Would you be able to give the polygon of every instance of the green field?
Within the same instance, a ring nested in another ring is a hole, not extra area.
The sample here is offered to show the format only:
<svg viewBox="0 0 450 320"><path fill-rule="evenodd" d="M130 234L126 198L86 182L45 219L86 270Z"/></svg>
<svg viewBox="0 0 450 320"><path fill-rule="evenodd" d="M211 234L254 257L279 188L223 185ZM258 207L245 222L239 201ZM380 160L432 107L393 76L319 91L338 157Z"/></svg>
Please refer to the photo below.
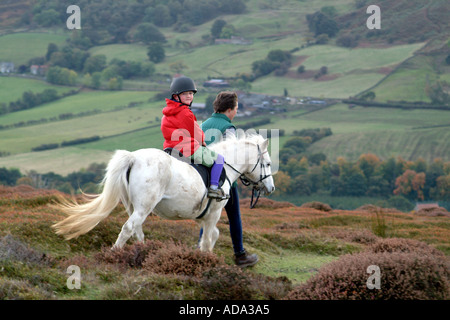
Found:
<svg viewBox="0 0 450 320"><path fill-rule="evenodd" d="M368 88L374 85L383 78L383 75L374 73L366 73L359 75L345 75L333 80L322 81L310 80L303 80L280 77L275 81L270 77L265 77L258 79L252 83L252 91L257 92L264 92L268 94L276 95L280 96L284 94L284 89L287 89L290 96L299 97L338 98L343 99L355 95Z"/></svg>
<svg viewBox="0 0 450 320"><path fill-rule="evenodd" d="M445 48L443 40L403 44L369 44L369 39L361 39L361 45L352 49L337 47L334 37L325 45L307 45L310 34L305 16L330 5L330 1L270 1L248 0L246 14L220 16L232 25L239 35L252 41L249 45L211 44L208 39L214 20L190 27L189 32L176 32L173 27L160 28L168 41L164 45L167 59L155 65L155 75L147 79L125 79L122 91L97 91L83 90L79 93L32 109L1 115L0 125L7 126L35 121L40 123L0 131L0 153L10 155L0 158L0 166L17 167L23 170L53 171L65 173L85 167L92 162L105 162L115 149L133 150L149 147L161 148L163 141L159 126L164 101L151 101L156 93L167 89L174 71L171 65L182 62L186 68L180 72L195 79L199 90L195 102L204 102L208 95L217 91L201 87L203 82L209 78L232 78L241 73L251 74L253 61L264 59L271 50L279 49L291 52L293 57L288 73L282 76L272 74L261 77L250 83L250 92L281 96L287 92L290 97L299 98L305 97L343 99L370 90L376 94L375 101L403 100L430 102L424 87L437 80L450 80L445 68L436 66L442 59L428 53L432 48ZM281 146L296 129L329 127L334 134L310 146L309 153L323 152L331 162L341 156L353 161L363 153L376 153L381 159L397 155L411 161L420 157L428 161L440 157L447 162L450 158L448 111L424 110L404 111L396 109L364 108L337 104L322 110L308 113L309 109L301 105L288 106L288 113L270 114L255 114L249 118L235 119L238 126L264 117L270 117L272 122L263 128L285 130L286 136L280 138ZM19 32L0 37L0 61L13 61L17 66L28 62L31 58L45 56L49 42L62 48L70 34L67 30L49 30L48 33ZM0 77L0 104L20 100L24 91L41 92L48 88L55 88L60 95L78 87L53 86L43 81L14 77ZM140 43L98 45L88 49L91 55L104 54L109 62L114 59L148 62L147 45ZM99 135L100 140L72 147L31 153L33 147ZM339 15L355 10L355 0L337 0L332 3ZM317 79L313 75L323 66L327 66L328 74ZM296 72L301 63L309 73L301 75ZM61 120L60 115L73 114L71 119ZM81 74L77 83L83 83Z"/></svg>
<svg viewBox="0 0 450 320"><path fill-rule="evenodd" d="M6 114L0 117L0 125L7 125L16 123L21 121L38 120L42 118L48 118L57 117L61 114L72 113L77 114L96 110L100 112L112 111L114 109L127 107L131 103L141 103L146 102L152 97L154 93L135 91L124 91L120 92L108 91L84 91L81 93L70 96L44 105L33 109ZM24 79L11 78L11 80L21 80L19 85L27 85ZM64 87L66 90L74 88ZM52 86L46 86L49 88ZM43 82L38 82L43 84Z"/></svg>
<svg viewBox="0 0 450 320"><path fill-rule="evenodd" d="M67 34L45 33L34 33L29 32L25 33L18 33L0 36L0 61L9 61L15 63L16 69L19 65L26 64L32 58L45 56L47 49L49 43L54 43L61 47L64 45L68 36Z"/></svg>
<svg viewBox="0 0 450 320"><path fill-rule="evenodd" d="M0 87L1 91L0 98L0 103L5 103L14 102L22 98L23 93L26 91L30 91L34 93L39 93L47 89L54 89L60 94L66 93L70 91L76 89L72 87L58 86L52 85L44 81L32 79L12 77L6 77L0 76Z"/></svg>
<svg viewBox="0 0 450 320"><path fill-rule="evenodd" d="M111 44L113 45L108 45L93 47L89 51L92 56L97 55L105 55L107 58L108 63L113 59L118 59L128 61L148 61L147 51L147 47L143 45L135 44Z"/></svg>
<svg viewBox="0 0 450 320"><path fill-rule="evenodd" d="M162 148L163 140L159 125L161 114L162 102L146 102L132 108L114 110L114 106L121 106L129 102L142 100L149 92L100 92L96 95L90 92L79 94L80 99L96 101L96 96L108 101L103 109L108 111L86 117L79 117L68 120L51 122L37 125L1 131L0 151L11 152L11 156L0 158L0 167L17 167L24 171L35 170L45 172L52 171L63 174L86 167L93 162L107 162L113 151L117 149L133 150L150 147ZM272 124L263 126L267 129L285 129L286 136L280 139L280 147L296 129L330 127L334 135L325 138L314 144L307 151L311 153L323 152L333 163L339 156L350 160L356 160L362 153L374 153L383 159L400 156L407 160L422 158L429 162L441 157L444 161L450 160L450 131L444 125L448 124L447 111L429 110L419 110L407 111L396 109L368 108L358 107L350 108L342 103L321 110L305 114L300 105L287 114L271 115ZM50 143L58 143L79 138L87 138L95 135L102 136L101 140L72 147L31 153L31 148ZM54 103L47 105L48 111L55 114L60 111ZM76 95L59 101L59 104L70 106L66 99L74 99ZM240 123L244 123L255 118L236 120L238 128ZM27 113L35 110L22 111L22 118L29 119Z"/></svg>

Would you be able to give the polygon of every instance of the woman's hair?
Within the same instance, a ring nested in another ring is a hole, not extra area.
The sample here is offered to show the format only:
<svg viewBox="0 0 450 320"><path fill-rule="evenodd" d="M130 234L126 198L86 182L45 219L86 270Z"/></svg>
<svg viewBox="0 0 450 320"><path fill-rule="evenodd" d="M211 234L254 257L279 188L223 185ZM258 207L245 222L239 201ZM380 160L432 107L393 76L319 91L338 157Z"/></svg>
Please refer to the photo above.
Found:
<svg viewBox="0 0 450 320"><path fill-rule="evenodd" d="M229 109L234 109L236 106L238 99L237 94L234 92L229 91L225 91L219 93L213 103L214 111L217 113L223 113Z"/></svg>

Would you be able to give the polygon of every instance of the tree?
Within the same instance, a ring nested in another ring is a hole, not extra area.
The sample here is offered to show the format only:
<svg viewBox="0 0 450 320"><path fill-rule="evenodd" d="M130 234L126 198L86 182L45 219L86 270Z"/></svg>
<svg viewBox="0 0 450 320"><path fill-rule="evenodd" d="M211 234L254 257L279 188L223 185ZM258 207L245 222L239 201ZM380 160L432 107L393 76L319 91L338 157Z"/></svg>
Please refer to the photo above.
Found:
<svg viewBox="0 0 450 320"><path fill-rule="evenodd" d="M35 106L39 104L39 100L37 96L32 92L31 91L27 91L23 93L22 97L22 101L24 105L25 109L33 108Z"/></svg>
<svg viewBox="0 0 450 320"><path fill-rule="evenodd" d="M147 54L149 58L149 60L155 63L159 63L165 60L165 51L161 44L159 43L152 43L148 48Z"/></svg>
<svg viewBox="0 0 450 320"><path fill-rule="evenodd" d="M306 138L302 137L293 137L286 141L286 142L283 149L285 148L289 149L290 148L296 152L298 154L299 154L305 151L308 146L310 145L311 139L307 137Z"/></svg>
<svg viewBox="0 0 450 320"><path fill-rule="evenodd" d="M101 74L100 72L96 72L92 74L91 83L91 87L95 89L96 89L100 88L101 84Z"/></svg>
<svg viewBox="0 0 450 320"><path fill-rule="evenodd" d="M0 168L0 184L11 186L15 185L18 178L23 177L18 169L11 169L9 170L3 167L4 168Z"/></svg>
<svg viewBox="0 0 450 320"><path fill-rule="evenodd" d="M448 94L444 88L445 87L449 87L448 83L444 81L437 81L436 83L432 84L427 84L425 88L426 93L430 99L432 103L433 104L440 105L444 104L445 105L450 105L450 94Z"/></svg>
<svg viewBox="0 0 450 320"><path fill-rule="evenodd" d="M138 25L137 30L134 36L134 40L141 41L148 44L148 43L152 43L154 42L158 43L162 43L167 41L165 37L159 30L156 26L151 23L145 23L145 22Z"/></svg>
<svg viewBox="0 0 450 320"><path fill-rule="evenodd" d="M282 171L278 171L276 175L274 175L274 182L276 186L276 189L275 194L279 194L277 195L283 194L289 191L291 186L291 177L287 174Z"/></svg>
<svg viewBox="0 0 450 320"><path fill-rule="evenodd" d="M53 9L48 9L50 10L45 10L35 15L33 20L39 25L45 27L49 27L60 23L61 22L60 15L57 11Z"/></svg>
<svg viewBox="0 0 450 320"><path fill-rule="evenodd" d="M123 80L121 76L117 76L119 77L116 77L109 79L108 85L108 89L111 90L121 90L123 85Z"/></svg>
<svg viewBox="0 0 450 320"><path fill-rule="evenodd" d="M217 19L219 20L215 20L211 28L211 36L214 38L219 38L222 32L223 27L227 24L226 21L225 21L221 19Z"/></svg>
<svg viewBox="0 0 450 320"><path fill-rule="evenodd" d="M450 175L443 175L436 179L436 187L431 189L431 194L437 199L439 199L445 201L450 201Z"/></svg>
<svg viewBox="0 0 450 320"><path fill-rule="evenodd" d="M231 37L237 35L237 32L234 26L227 24L222 29L222 31L220 35L220 38L227 39L231 39Z"/></svg>
<svg viewBox="0 0 450 320"><path fill-rule="evenodd" d="M336 43L340 46L348 48L354 48L358 45L359 41L359 35L355 34L357 35L344 35L340 37L336 40Z"/></svg>
<svg viewBox="0 0 450 320"><path fill-rule="evenodd" d="M146 9L146 16L144 17L144 21L153 22L156 26L161 27L168 27L174 24L175 20L171 18L170 11L170 10L167 5L160 3L154 7L150 7Z"/></svg>
<svg viewBox="0 0 450 320"><path fill-rule="evenodd" d="M49 68L46 76L49 83L65 85L75 85L76 83L77 78L77 74L75 71L67 69L68 68L63 68L56 66Z"/></svg>
<svg viewBox="0 0 450 320"><path fill-rule="evenodd" d="M290 52L278 49L274 50L272 50L268 53L267 57L270 61L279 62L281 63L286 61L290 61L292 57L291 53Z"/></svg>
<svg viewBox="0 0 450 320"><path fill-rule="evenodd" d="M298 74L299 72L300 74L305 72L305 66L304 65L300 65L297 70Z"/></svg>
<svg viewBox="0 0 450 320"><path fill-rule="evenodd" d="M327 44L329 41L329 36L326 34L321 34L316 37L316 44Z"/></svg>
<svg viewBox="0 0 450 320"><path fill-rule="evenodd" d="M392 192L395 188L395 182L397 177L402 174L403 170L402 166L403 164L402 159L398 159L398 161L391 157L386 161L382 162L380 166L380 170L381 174L386 181L388 181L390 190Z"/></svg>
<svg viewBox="0 0 450 320"><path fill-rule="evenodd" d="M316 192L323 187L323 181L322 170L319 166L315 166L310 169L308 174L307 176L311 192L315 193Z"/></svg>
<svg viewBox="0 0 450 320"><path fill-rule="evenodd" d="M395 184L397 188L394 190L394 194L398 195L402 194L413 199L424 200L423 190L425 183L425 172L418 173L412 170L406 170L402 175L397 178Z"/></svg>
<svg viewBox="0 0 450 320"><path fill-rule="evenodd" d="M49 44L47 48L47 52L45 57L46 59L46 61L49 61L51 57L51 55L55 52L57 52L59 50L57 45L53 43L49 43Z"/></svg>
<svg viewBox="0 0 450 320"><path fill-rule="evenodd" d="M369 180L376 170L380 163L380 159L375 155L370 153L366 154L362 154L359 158L357 164L358 166L362 171L367 180Z"/></svg>
<svg viewBox="0 0 450 320"><path fill-rule="evenodd" d="M365 101L373 101L375 99L376 95L373 91L371 91L364 93L360 98L360 100Z"/></svg>
<svg viewBox="0 0 450 320"><path fill-rule="evenodd" d="M270 61L270 60L265 59L267 60L258 60L253 62L252 65L252 70L255 75L255 77L258 77L266 75L270 73L276 69L279 65L279 63Z"/></svg>
<svg viewBox="0 0 450 320"><path fill-rule="evenodd" d="M318 78L322 76L327 74L328 72L328 70L326 66L322 66L319 70L315 75L314 77L317 79Z"/></svg>
<svg viewBox="0 0 450 320"><path fill-rule="evenodd" d="M355 166L351 170L342 172L340 178L344 185L345 195L356 196L360 196L365 195L367 189L367 185L366 180L363 174L360 169Z"/></svg>
<svg viewBox="0 0 450 320"><path fill-rule="evenodd" d="M323 34L327 34L330 38L335 36L339 30L337 23L333 19L329 17L325 14L319 11L313 14L309 14L306 16L308 24L309 30L317 36Z"/></svg>
<svg viewBox="0 0 450 320"><path fill-rule="evenodd" d="M431 195L432 190L436 188L437 184L437 179L442 176L445 176L444 167L444 162L440 159L435 159L433 163L427 168L426 173L426 181L424 191L425 195Z"/></svg>
<svg viewBox="0 0 450 320"><path fill-rule="evenodd" d="M320 11L326 15L331 18L335 17L337 15L337 11L335 7L333 6L325 6L321 8Z"/></svg>
<svg viewBox="0 0 450 320"><path fill-rule="evenodd" d="M87 59L84 64L84 69L82 70L86 73L88 73L101 72L106 66L106 56L102 54L98 55L95 55L88 58Z"/></svg>
<svg viewBox="0 0 450 320"><path fill-rule="evenodd" d="M290 192L288 192L294 194L299 195L306 195L308 196L312 194L310 187L308 177L305 175L299 175L293 179L291 183ZM277 187L278 189L278 184Z"/></svg>

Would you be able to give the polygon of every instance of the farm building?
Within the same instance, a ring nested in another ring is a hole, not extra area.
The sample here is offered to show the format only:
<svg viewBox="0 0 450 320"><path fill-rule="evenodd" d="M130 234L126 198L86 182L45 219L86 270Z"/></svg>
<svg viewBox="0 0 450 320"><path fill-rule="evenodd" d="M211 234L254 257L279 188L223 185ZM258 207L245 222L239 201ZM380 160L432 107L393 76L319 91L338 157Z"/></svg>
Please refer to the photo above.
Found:
<svg viewBox="0 0 450 320"><path fill-rule="evenodd" d="M210 87L223 88L228 87L230 86L228 82L222 79L210 79L212 80L205 81L203 84L204 87Z"/></svg>
<svg viewBox="0 0 450 320"><path fill-rule="evenodd" d="M36 75L44 76L47 71L48 67L48 65L32 65L30 68L30 70L31 74Z"/></svg>
<svg viewBox="0 0 450 320"><path fill-rule="evenodd" d="M14 63L10 62L0 62L0 73L9 73L14 72Z"/></svg>
<svg viewBox="0 0 450 320"><path fill-rule="evenodd" d="M215 39L215 44L227 44L246 45L250 45L253 43L252 40L244 39L246 38L233 36L229 39Z"/></svg>

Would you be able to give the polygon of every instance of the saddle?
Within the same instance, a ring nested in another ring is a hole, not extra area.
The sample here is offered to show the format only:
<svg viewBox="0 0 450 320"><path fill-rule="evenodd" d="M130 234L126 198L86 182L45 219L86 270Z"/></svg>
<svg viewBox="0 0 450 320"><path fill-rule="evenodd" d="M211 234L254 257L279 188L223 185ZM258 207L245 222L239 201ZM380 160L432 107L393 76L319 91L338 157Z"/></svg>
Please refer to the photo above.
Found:
<svg viewBox="0 0 450 320"><path fill-rule="evenodd" d="M175 149L171 148L167 148L163 151L179 160L189 164L190 165L199 173L207 189L210 185L211 175L211 167L208 167L201 164L198 164L194 163L193 159L190 159L186 157L179 151ZM222 171L219 181L219 187L223 187L222 186L227 179L226 172L227 171L223 170Z"/></svg>

